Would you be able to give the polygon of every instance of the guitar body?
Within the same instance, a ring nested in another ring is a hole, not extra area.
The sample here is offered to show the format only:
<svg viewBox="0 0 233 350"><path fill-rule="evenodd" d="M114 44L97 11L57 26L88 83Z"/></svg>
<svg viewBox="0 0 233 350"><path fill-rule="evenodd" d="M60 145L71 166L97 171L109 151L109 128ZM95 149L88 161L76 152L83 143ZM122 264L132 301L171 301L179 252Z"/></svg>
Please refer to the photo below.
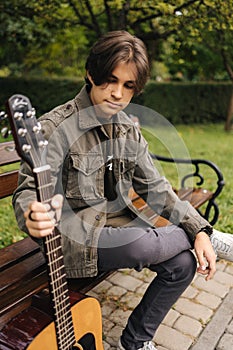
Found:
<svg viewBox="0 0 233 350"><path fill-rule="evenodd" d="M0 332L0 350L39 350L43 349L47 350L57 350L56 333L54 323L52 320L51 309L48 296L36 296L35 300L29 308L22 312L8 323ZM83 350L103 350L102 337L102 327L101 310L98 301L94 298L83 295L75 292L70 293L71 308L77 349L81 349L78 343L82 345Z"/></svg>
<svg viewBox="0 0 233 350"><path fill-rule="evenodd" d="M89 333L94 336L94 340L93 349L99 350L103 350L102 339L102 324L99 304L96 299L90 297L86 297L74 305L73 305L71 309L76 340L77 342L82 338ZM26 349L29 350L41 350L42 343L45 346L47 343L49 346L49 350L57 350L56 336L54 323L50 323L47 327L40 332ZM85 345L82 344L83 348L85 349ZM90 350L90 348L86 348L86 349Z"/></svg>

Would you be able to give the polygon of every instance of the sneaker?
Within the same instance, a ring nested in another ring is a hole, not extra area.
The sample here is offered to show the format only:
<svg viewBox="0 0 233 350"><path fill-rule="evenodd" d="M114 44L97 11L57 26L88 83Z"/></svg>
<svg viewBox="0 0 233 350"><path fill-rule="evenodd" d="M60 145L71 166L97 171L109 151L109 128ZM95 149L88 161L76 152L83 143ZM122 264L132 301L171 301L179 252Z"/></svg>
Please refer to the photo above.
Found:
<svg viewBox="0 0 233 350"><path fill-rule="evenodd" d="M142 347L139 349L137 350L157 350L151 341L148 341L143 343L143 347ZM122 346L121 341L119 338L118 347L117 345L117 350L127 350Z"/></svg>
<svg viewBox="0 0 233 350"><path fill-rule="evenodd" d="M211 242L216 254L217 254L218 258L227 260L233 262L233 234L230 234L218 231L214 229L213 232L213 233L210 237Z"/></svg>

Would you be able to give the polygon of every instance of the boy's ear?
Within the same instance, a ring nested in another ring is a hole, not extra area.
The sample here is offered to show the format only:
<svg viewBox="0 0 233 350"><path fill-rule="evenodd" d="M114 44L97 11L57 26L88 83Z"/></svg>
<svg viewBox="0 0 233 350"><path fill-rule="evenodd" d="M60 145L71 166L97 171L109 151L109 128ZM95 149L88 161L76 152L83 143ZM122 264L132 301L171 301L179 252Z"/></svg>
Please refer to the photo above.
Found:
<svg viewBox="0 0 233 350"><path fill-rule="evenodd" d="M94 85L94 82L91 76L87 70L86 75L86 77L92 85L93 83Z"/></svg>

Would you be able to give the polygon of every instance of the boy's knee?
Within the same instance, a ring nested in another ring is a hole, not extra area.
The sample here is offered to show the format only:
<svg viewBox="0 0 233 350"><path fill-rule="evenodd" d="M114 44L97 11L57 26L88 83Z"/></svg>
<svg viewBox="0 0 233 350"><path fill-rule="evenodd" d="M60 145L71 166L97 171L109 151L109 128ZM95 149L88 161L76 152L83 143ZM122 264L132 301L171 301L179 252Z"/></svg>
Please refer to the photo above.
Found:
<svg viewBox="0 0 233 350"><path fill-rule="evenodd" d="M191 251L188 250L181 253L175 258L177 258L176 260L177 268L174 270L175 274L179 274L179 278L182 279L184 279L191 282L195 274L197 267L197 262L195 257Z"/></svg>
<svg viewBox="0 0 233 350"><path fill-rule="evenodd" d="M195 274L197 266L197 263L195 258L191 251L187 250L182 252L176 256L166 261L161 264L154 270L157 271L160 276L160 278L164 278L168 281L181 283L187 285L191 282Z"/></svg>

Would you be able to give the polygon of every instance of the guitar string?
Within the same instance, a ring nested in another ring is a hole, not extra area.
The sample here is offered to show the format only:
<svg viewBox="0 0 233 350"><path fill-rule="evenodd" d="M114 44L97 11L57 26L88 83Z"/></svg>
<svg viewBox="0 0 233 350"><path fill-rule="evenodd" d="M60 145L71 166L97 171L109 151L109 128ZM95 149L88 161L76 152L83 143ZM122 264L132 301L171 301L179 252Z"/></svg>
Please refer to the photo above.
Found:
<svg viewBox="0 0 233 350"><path fill-rule="evenodd" d="M66 309L66 313L64 311L64 307L63 303L59 303L59 294L61 286L52 272L52 263L53 265L52 257L47 254L48 261L51 265L50 268L51 276L50 274L51 283L54 278L55 284L58 283L58 287L54 289L54 299L53 303L55 307L54 311L57 305L59 310L60 307L61 309L59 312L62 314L57 313L56 318L56 322L58 330L58 338L62 337L65 329L65 338L69 337L67 340L67 347L64 349L64 344L63 339L58 339L58 342L63 344L62 350L66 350L72 349L72 345L74 345L75 341L74 331L71 311L70 307L70 303L65 303ZM47 184L48 184L48 177L47 171L42 171L42 179L40 179L41 172L37 174L37 179L38 183L42 202L46 202L51 198L51 183L49 183L50 186L45 188L41 187L41 182ZM41 160L36 149L33 142L28 142L28 133L26 133L26 140L31 146L30 154L34 154L34 160L36 160L36 164L40 165ZM54 232L55 239L51 239L47 238L45 240L47 247L47 252L55 250L55 241L57 239L55 230ZM69 314L69 322L67 316L65 317L65 321L63 321L62 324L65 322L62 328L61 326L61 317L66 315L65 314ZM62 268L60 264L55 260L56 271L58 271ZM63 292L66 285L66 295L68 290L67 283L64 285L62 285L62 290ZM35 133L36 140L38 145L38 134ZM26 127L25 122L23 118L24 129ZM31 120L34 118L30 118Z"/></svg>

